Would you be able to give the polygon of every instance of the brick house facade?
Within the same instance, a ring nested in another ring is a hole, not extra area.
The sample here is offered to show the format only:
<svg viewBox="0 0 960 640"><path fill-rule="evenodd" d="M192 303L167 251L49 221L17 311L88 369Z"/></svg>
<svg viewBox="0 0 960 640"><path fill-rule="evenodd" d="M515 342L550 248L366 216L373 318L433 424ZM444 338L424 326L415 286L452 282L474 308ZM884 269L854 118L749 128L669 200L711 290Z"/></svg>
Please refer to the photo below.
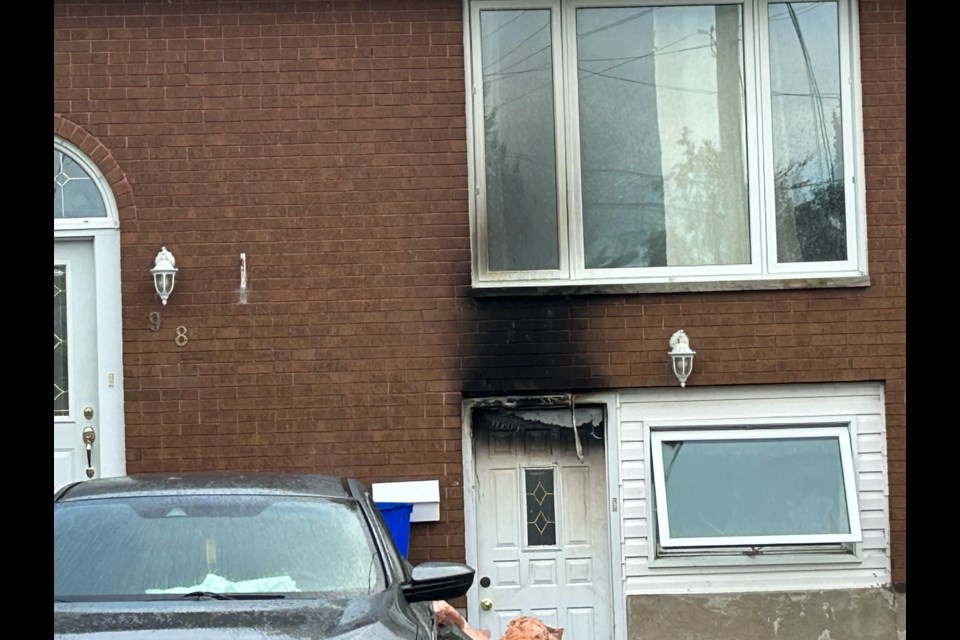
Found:
<svg viewBox="0 0 960 640"><path fill-rule="evenodd" d="M859 51L869 286L712 291L478 296L471 285L471 241L463 3L459 0L341 0L322 2L54 2L54 134L91 158L111 186L119 217L122 312L122 378L126 473L223 469L326 472L366 481L439 479L441 490L441 521L416 526L411 541L411 560L465 560L463 400L480 397L676 387L666 350L671 333L683 327L698 355L688 387L857 382L883 383L889 508L890 580L906 585L905 247L905 0L859 0ZM175 253L180 271L169 305L160 307L147 272L162 244ZM246 253L249 287L246 304L238 298L239 254ZM175 328L184 326L188 344L176 346ZM150 313L159 310L161 326L152 332Z"/></svg>

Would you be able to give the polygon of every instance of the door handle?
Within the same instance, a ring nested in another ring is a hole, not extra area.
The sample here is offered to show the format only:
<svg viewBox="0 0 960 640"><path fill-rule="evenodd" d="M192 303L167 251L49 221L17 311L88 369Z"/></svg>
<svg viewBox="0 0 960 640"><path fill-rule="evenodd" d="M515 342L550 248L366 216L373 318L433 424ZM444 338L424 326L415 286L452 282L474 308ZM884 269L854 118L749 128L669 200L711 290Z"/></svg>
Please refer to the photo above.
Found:
<svg viewBox="0 0 960 640"><path fill-rule="evenodd" d="M82 439L85 444L87 463L86 472L87 478L94 478L95 470L92 464L92 448L93 444L96 439L96 432L92 427L88 426L82 430Z"/></svg>
<svg viewBox="0 0 960 640"><path fill-rule="evenodd" d="M488 599L485 599L481 600L480 605L481 609L488 611L492 609L493 604L492 600Z"/></svg>

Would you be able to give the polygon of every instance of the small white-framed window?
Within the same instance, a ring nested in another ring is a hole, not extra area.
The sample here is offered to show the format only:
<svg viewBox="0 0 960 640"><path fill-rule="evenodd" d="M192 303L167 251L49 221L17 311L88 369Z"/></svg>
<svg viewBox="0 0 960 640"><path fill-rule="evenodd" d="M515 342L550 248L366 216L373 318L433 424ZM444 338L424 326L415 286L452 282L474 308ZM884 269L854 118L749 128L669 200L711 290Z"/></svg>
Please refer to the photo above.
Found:
<svg viewBox="0 0 960 640"><path fill-rule="evenodd" d="M473 283L476 288L527 286L807 280L812 287L846 280L863 282L866 275L865 209L861 192L862 158L858 100L856 0L777 2L766 0L467 0L468 80L471 110Z"/></svg>
<svg viewBox="0 0 960 640"><path fill-rule="evenodd" d="M525 524L524 539L526 548L558 548L558 510L556 472L556 467L525 467L523 471L524 483L524 520Z"/></svg>
<svg viewBox="0 0 960 640"><path fill-rule="evenodd" d="M862 539L850 430L847 425L801 425L793 426L652 430L650 435L658 544L664 551L705 550L727 547L800 547L859 543Z"/></svg>

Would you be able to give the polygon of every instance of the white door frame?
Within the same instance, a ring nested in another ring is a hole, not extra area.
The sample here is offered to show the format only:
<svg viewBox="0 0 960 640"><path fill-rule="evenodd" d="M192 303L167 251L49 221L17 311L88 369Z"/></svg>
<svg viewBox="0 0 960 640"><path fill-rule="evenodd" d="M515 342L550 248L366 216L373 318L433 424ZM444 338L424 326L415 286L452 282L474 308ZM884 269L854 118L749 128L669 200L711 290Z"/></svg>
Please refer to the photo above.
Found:
<svg viewBox="0 0 960 640"><path fill-rule="evenodd" d="M54 149L63 153L78 163L95 183L103 200L106 216L94 218L70 218L54 219L54 242L67 239L90 240L93 244L96 297L96 327L98 370L97 374L98 404L95 422L97 435L94 447L99 447L99 466L94 477L112 477L126 475L122 350L122 333L119 214L113 192L98 166L78 147L54 134Z"/></svg>
<svg viewBox="0 0 960 640"><path fill-rule="evenodd" d="M120 284L120 235L118 229L54 230L54 242L68 239L91 240L93 245L96 294L96 326L98 369L98 402L96 422L97 436L94 446L99 448L99 466L95 477L122 476L126 474L125 455L125 434L123 388L121 301Z"/></svg>
<svg viewBox="0 0 960 640"><path fill-rule="evenodd" d="M614 392L575 394L576 405L605 405L605 423L604 428L606 479L606 509L609 545L611 612L611 622L613 630L613 640L625 640L626 618L626 605L623 587L623 551L621 525L620 441L619 424L619 395ZM477 517L479 497L475 464L472 418L473 409L494 400L504 401L504 407L510 407L505 396L464 400L461 405L464 488L464 526L466 561L471 567L478 568L478 538ZM467 618L472 624L479 620L479 587L476 579L467 592ZM618 509L612 510L614 498Z"/></svg>

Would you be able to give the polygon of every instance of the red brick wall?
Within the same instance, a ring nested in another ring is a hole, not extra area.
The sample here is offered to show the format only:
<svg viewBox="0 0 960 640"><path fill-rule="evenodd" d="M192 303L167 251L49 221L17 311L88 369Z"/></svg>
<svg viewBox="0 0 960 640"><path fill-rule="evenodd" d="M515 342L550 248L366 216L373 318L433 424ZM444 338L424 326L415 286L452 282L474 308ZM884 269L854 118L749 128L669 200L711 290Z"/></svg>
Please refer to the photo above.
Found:
<svg viewBox="0 0 960 640"><path fill-rule="evenodd" d="M135 472L205 469L263 469L317 471L355 476L365 481L439 477L442 489L442 522L416 526L413 560L463 558L460 405L462 394L674 385L663 353L670 333L683 326L700 352L691 385L867 380L886 381L895 580L905 581L905 1L861 1L863 97L871 287L863 289L496 299L471 298L461 4L459 0L291 2L174 2L55 2L55 130L106 148L132 190L132 202L121 209L124 361L128 471ZM169 306L159 308L147 272L161 244L173 251L181 269ZM250 291L247 304L238 304L239 253L247 253ZM174 344L175 329L182 324L190 341L181 349ZM160 310L163 328L151 333L148 314Z"/></svg>

